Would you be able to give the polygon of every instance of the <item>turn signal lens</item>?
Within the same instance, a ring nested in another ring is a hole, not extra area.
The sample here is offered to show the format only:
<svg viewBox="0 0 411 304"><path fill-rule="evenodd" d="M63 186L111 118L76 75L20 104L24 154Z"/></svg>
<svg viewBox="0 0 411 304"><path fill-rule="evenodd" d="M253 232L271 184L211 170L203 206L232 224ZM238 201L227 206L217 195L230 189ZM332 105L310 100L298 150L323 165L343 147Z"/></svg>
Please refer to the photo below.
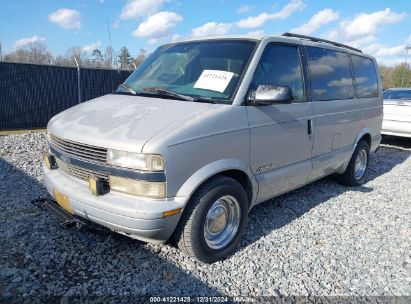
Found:
<svg viewBox="0 0 411 304"><path fill-rule="evenodd" d="M177 209L166 211L163 212L163 217L167 217L180 213L182 210L182 208L179 208Z"/></svg>

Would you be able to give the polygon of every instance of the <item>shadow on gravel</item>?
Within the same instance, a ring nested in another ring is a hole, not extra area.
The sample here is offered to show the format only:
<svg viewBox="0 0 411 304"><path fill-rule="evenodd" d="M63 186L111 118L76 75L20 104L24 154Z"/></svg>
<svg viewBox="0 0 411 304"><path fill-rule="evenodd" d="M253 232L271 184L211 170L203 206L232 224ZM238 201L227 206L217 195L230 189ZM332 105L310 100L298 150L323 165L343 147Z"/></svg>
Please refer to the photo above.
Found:
<svg viewBox="0 0 411 304"><path fill-rule="evenodd" d="M177 296L190 295L219 296L219 292L190 274L190 269L182 269L167 260L156 246L148 246L141 242L111 232L104 236L100 235L87 234L87 238L92 238L99 243L87 240L72 229L64 230L51 218L30 204L31 199L47 195L45 187L38 181L4 160L0 158L0 292L0 302L21 302L22 298L36 297L39 302L59 302L63 295L83 296L86 301L88 296L101 296L111 301L119 300L118 295L124 296L127 303L136 300L133 296ZM186 266L190 264L194 269L195 263L186 261Z"/></svg>
<svg viewBox="0 0 411 304"><path fill-rule="evenodd" d="M411 138L383 135L381 143L381 145L385 146L389 146L390 148L394 148L404 150L410 150L411 152Z"/></svg>
<svg viewBox="0 0 411 304"><path fill-rule="evenodd" d="M240 250L245 247L255 242L262 237L277 229L279 229L295 220L319 205L325 203L330 199L338 196L347 191L370 192L374 190L366 184L391 170L396 166L404 162L411 154L411 140L397 137L393 138L388 138L384 137L383 145L371 157L367 175L367 182L365 185L357 187L348 187L338 184L333 176L326 177L301 188L262 203L251 210L246 234L242 241ZM391 146L385 146L388 142Z"/></svg>

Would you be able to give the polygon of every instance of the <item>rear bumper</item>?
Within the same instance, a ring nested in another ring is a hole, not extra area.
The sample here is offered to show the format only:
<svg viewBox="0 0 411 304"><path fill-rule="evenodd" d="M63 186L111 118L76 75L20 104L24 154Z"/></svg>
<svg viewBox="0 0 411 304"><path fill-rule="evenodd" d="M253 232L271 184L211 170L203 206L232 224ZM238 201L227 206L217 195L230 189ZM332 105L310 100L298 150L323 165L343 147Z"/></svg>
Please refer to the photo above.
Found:
<svg viewBox="0 0 411 304"><path fill-rule="evenodd" d="M383 121L381 134L405 137L411 137L411 121L404 121L386 120L386 119Z"/></svg>
<svg viewBox="0 0 411 304"><path fill-rule="evenodd" d="M179 208L183 208L186 202L186 198L182 197L160 200L153 200L140 198L129 195L119 194L111 192L101 196L94 196L89 190L86 182L68 175L59 169L50 170L43 165L43 171L44 183L49 193L54 197L54 188L61 192L69 198L71 208L74 210L74 214L109 228L112 230L146 242L159 243L163 243L168 240L174 231L180 218L181 213L166 217L163 217L163 212Z"/></svg>

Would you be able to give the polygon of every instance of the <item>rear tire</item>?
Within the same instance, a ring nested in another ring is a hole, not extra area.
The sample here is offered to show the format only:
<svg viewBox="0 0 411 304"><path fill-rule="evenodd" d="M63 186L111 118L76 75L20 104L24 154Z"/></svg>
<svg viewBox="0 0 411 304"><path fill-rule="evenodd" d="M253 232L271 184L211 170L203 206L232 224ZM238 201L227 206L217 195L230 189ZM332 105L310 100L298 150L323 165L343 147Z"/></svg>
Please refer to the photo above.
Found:
<svg viewBox="0 0 411 304"><path fill-rule="evenodd" d="M201 262L210 263L224 259L234 252L244 232L247 223L248 213L248 202L247 195L241 184L234 179L221 176L212 179L199 188L190 200L186 207L174 234L174 237L179 249L191 257Z"/></svg>
<svg viewBox="0 0 411 304"><path fill-rule="evenodd" d="M363 140L360 140L357 145L355 150L351 158L346 170L343 174L339 175L337 179L341 184L348 186L359 186L364 184L369 162L369 154L370 148L367 142Z"/></svg>

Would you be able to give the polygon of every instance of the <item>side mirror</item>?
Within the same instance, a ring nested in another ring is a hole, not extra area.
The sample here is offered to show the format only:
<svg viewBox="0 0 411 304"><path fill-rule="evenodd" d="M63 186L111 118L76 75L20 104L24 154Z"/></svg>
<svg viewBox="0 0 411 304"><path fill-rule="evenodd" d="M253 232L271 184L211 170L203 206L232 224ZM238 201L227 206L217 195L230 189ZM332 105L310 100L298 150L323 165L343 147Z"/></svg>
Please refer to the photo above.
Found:
<svg viewBox="0 0 411 304"><path fill-rule="evenodd" d="M291 90L288 86L266 85L259 85L256 90L249 93L248 98L249 104L254 106L263 105L271 105L277 103L287 103L291 102L293 98Z"/></svg>

